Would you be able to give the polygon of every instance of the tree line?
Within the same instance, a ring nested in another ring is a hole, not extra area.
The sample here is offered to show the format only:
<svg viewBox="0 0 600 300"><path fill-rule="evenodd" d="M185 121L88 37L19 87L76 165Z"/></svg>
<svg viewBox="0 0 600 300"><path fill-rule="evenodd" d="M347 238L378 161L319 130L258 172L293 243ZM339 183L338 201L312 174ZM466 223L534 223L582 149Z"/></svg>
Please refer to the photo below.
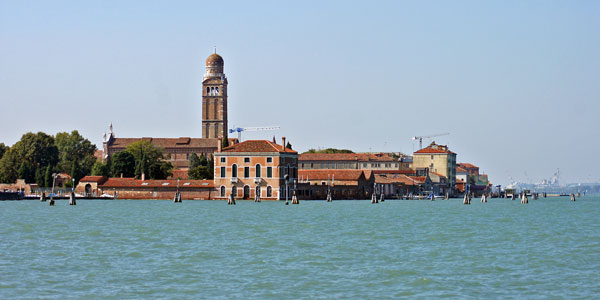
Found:
<svg viewBox="0 0 600 300"><path fill-rule="evenodd" d="M163 159L163 150L147 141L142 140L131 144L124 150L116 153L104 161L95 157L96 146L81 135L76 129L70 133L64 132L58 133L54 136L41 132L24 134L20 140L10 147L0 142L0 183L13 183L18 179L24 179L28 183L35 183L41 187L51 187L53 173L67 173L78 183L81 178L87 175L97 175L115 177L135 177L139 179L144 174L146 179L165 179L172 175L173 165ZM194 170L203 176L208 176L204 171ZM209 168L207 164L200 163L205 169Z"/></svg>

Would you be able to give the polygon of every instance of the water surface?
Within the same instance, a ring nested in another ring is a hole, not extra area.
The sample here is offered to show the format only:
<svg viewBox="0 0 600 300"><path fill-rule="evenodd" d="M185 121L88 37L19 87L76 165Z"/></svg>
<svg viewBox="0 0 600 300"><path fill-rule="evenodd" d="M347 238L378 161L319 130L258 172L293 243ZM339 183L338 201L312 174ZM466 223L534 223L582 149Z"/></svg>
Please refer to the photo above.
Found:
<svg viewBox="0 0 600 300"><path fill-rule="evenodd" d="M520 205L518 200L492 199L485 204L475 201L468 207L459 199L444 201L388 201L375 205L365 201L302 201L300 205L285 206L280 202L239 202L235 207L220 201L188 201L178 204L167 201L141 200L79 200L76 206L68 206L68 200L58 200L55 207L36 201L0 201L0 299L147 299L154 298L295 299L502 298L548 299L600 297L600 197L581 197L574 203L565 198L550 198L530 201L528 205Z"/></svg>

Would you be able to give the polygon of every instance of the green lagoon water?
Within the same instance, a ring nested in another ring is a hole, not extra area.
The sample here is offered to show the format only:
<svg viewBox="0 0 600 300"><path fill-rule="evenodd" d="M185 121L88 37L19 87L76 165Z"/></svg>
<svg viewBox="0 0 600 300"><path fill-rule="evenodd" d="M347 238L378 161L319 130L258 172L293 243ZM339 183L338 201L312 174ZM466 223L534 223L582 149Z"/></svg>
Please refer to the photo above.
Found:
<svg viewBox="0 0 600 300"><path fill-rule="evenodd" d="M529 205L520 205L518 200L491 199L486 205L474 200L471 206L462 205L460 198L444 201L387 201L376 206L364 201L302 201L300 205L285 206L282 202L239 202L235 207L220 201L185 201L179 205L168 201L107 201L79 200L77 206L68 206L67 200L59 200L54 208L38 201L0 201L0 299L285 299L393 299L404 298L581 299L600 298L600 197L580 197L574 204L566 198L550 198L530 201Z"/></svg>

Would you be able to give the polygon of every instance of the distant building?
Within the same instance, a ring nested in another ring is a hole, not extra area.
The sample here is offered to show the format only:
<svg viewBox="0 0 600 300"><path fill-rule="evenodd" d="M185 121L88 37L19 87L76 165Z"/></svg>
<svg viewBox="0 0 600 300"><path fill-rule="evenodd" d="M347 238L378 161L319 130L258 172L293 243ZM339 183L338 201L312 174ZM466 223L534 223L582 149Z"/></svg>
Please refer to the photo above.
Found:
<svg viewBox="0 0 600 300"><path fill-rule="evenodd" d="M236 199L253 199L258 194L261 199L273 200L286 199L286 190L290 191L287 198L291 198L291 193L293 189L293 183L298 174L298 153L293 150L266 140L248 140L220 150L214 153L215 174L214 179L215 187L218 192L216 198L227 199L233 194ZM287 143L283 137L282 144Z"/></svg>
<svg viewBox="0 0 600 300"><path fill-rule="evenodd" d="M227 138L227 88L228 82L224 72L224 63L223 58L219 55L213 52L206 60L206 72L203 79L202 86L202 138L181 137L177 138L159 138L153 137L131 138L116 138L111 124L109 130L109 134L104 136L103 149L105 159L117 152L125 150L128 145L141 140L145 140L160 148L164 149L165 159L173 164L176 169L184 169L189 167L189 158L192 153L199 155L203 154L208 157L217 150L220 143L220 138ZM237 142L237 139L229 139L230 144Z"/></svg>
<svg viewBox="0 0 600 300"><path fill-rule="evenodd" d="M488 175L480 173L480 168L474 164L468 163L457 163L457 178L464 179L467 184L478 186L486 186L489 184ZM458 169L465 172L463 173L461 172L459 177ZM466 179L464 175L462 175L466 173Z"/></svg>
<svg viewBox="0 0 600 300"><path fill-rule="evenodd" d="M116 138L112 132L103 144L106 157L110 157L116 153L125 150L127 146L136 142L143 140L150 142L155 146L163 149L165 160L171 162L176 169L186 168L189 167L189 158L192 153L196 153L199 157L202 154L208 157L217 150L220 143L220 139L210 139L183 137L179 138L155 138L151 137L135 138Z"/></svg>
<svg viewBox="0 0 600 300"><path fill-rule="evenodd" d="M449 150L447 146L443 145L438 145L433 142L427 147L419 150L413 153L413 167L416 171L428 169L429 172L433 172L439 174L447 179L447 186L452 189L455 187L456 173L456 153Z"/></svg>
<svg viewBox="0 0 600 300"><path fill-rule="evenodd" d="M456 171L456 176L455 174L456 182L455 180L457 187L459 183L460 181L463 185L468 182L468 175L469 175L467 170L460 166L460 164L457 164ZM464 187L463 189L460 191L464 191Z"/></svg>
<svg viewBox="0 0 600 300"><path fill-rule="evenodd" d="M366 170L400 170L401 166L400 158L387 153L304 153L299 155L299 169L304 169L308 170L315 169L343 169ZM402 163L405 165L408 163Z"/></svg>
<svg viewBox="0 0 600 300"><path fill-rule="evenodd" d="M459 167L467 173L467 175L474 176L478 176L479 174L479 167L474 165L470 163L457 163L457 167Z"/></svg>
<svg viewBox="0 0 600 300"><path fill-rule="evenodd" d="M108 195L122 199L173 199L177 191L180 191L183 200L205 200L212 199L216 192L214 188L214 184L212 180L138 180L134 178L108 178L104 176L85 176L80 181L76 188L76 192L85 197L98 197L102 195Z"/></svg>
<svg viewBox="0 0 600 300"><path fill-rule="evenodd" d="M373 172L367 170L345 169L302 169L298 171L299 180L298 189L297 193L299 198L304 199L326 199L328 189L330 190L334 199L368 199L372 193L374 180Z"/></svg>

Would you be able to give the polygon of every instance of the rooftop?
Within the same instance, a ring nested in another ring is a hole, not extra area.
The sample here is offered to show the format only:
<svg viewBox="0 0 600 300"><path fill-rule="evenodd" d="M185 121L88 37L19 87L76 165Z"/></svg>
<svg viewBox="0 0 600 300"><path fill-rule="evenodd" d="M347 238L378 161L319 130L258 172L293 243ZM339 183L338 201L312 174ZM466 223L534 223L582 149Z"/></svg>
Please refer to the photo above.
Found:
<svg viewBox="0 0 600 300"><path fill-rule="evenodd" d="M362 162L367 161L392 162L396 162L399 160L393 157L387 153L303 153L299 155L299 161L357 161Z"/></svg>
<svg viewBox="0 0 600 300"><path fill-rule="evenodd" d="M177 187L178 180L139 180L132 178L107 178L109 179L100 186L103 188L134 187ZM189 187L199 188L198 187L210 188L214 187L213 180L179 180L179 187Z"/></svg>
<svg viewBox="0 0 600 300"><path fill-rule="evenodd" d="M291 153L298 153L290 148L285 148L281 145L272 142L267 140L247 140L242 142L222 149L222 152L268 152Z"/></svg>
<svg viewBox="0 0 600 300"><path fill-rule="evenodd" d="M214 148L218 147L219 143L219 139L214 139L192 138L188 137L172 138L162 138L144 137L142 138L114 138L109 146L117 148L125 148L129 145L133 143L137 142L141 140L145 140L150 142L154 145L163 148L186 148L190 147L201 148Z"/></svg>
<svg viewBox="0 0 600 300"><path fill-rule="evenodd" d="M413 153L416 154L455 154L454 152L450 151L446 145L438 145L434 143L436 142L433 142L427 147L419 150Z"/></svg>
<svg viewBox="0 0 600 300"><path fill-rule="evenodd" d="M298 176L303 179L314 180L323 180L332 179L337 180L356 181L362 178L366 179L370 177L371 173L366 173L361 170L321 169L299 169L298 172Z"/></svg>

